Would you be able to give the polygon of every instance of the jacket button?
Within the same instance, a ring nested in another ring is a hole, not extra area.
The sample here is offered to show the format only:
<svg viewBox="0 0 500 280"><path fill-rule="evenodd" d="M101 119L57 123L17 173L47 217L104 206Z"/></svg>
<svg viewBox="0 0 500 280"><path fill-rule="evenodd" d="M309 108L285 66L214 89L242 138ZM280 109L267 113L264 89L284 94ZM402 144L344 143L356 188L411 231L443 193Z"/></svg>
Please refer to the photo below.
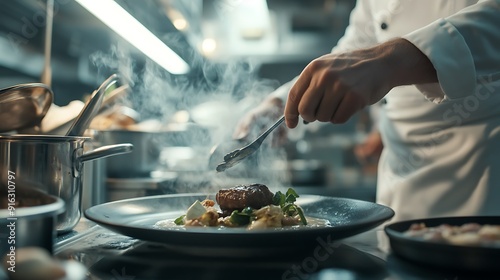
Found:
<svg viewBox="0 0 500 280"><path fill-rule="evenodd" d="M382 30L386 30L388 27L387 23L383 22L384 23L381 23L380 27Z"/></svg>

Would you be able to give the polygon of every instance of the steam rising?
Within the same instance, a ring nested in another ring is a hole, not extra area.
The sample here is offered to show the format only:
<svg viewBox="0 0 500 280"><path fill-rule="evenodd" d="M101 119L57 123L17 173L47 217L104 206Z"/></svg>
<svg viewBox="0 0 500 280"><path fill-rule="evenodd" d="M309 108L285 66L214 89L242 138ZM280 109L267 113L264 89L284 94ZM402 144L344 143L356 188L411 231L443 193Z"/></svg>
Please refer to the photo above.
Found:
<svg viewBox="0 0 500 280"><path fill-rule="evenodd" d="M126 47L117 45L112 48L109 53L98 52L91 55L91 60L103 77L113 73L118 73L128 81L131 88L126 103L140 113L143 119L155 118L161 121L165 129L188 129L172 136L163 143L167 148L168 152L162 154L162 158L168 162L167 169L192 174L189 178L196 182L177 185L175 192L211 192L238 184L264 183L268 185L274 192L284 185L285 174L273 169L273 161L286 158L284 151L275 147L270 147L271 139L266 140L257 154L246 161L223 173L216 173L215 167L208 167L210 151L216 145L226 146L230 149L236 148L232 142L231 136L237 123L247 111L257 105L264 97L275 89L278 85L275 81L258 79L254 73L256 68L247 61L233 61L222 65L196 58L191 64L193 71L189 76L173 76L163 70L153 62L140 63L136 61ZM172 166L175 157L185 159L180 166ZM172 149L172 145L184 147L181 149ZM266 127L276 120L269 120ZM252 137L261 132L255 131ZM236 143L241 146L246 143Z"/></svg>

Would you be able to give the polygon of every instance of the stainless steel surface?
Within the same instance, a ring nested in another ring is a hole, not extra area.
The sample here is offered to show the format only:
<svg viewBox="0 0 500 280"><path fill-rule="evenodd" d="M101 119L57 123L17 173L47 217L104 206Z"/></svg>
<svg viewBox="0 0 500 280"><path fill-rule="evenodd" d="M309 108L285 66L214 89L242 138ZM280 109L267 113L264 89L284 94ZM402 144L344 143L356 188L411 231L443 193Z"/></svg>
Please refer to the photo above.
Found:
<svg viewBox="0 0 500 280"><path fill-rule="evenodd" d="M0 132L5 132L39 126L41 121L46 114L53 100L53 94L49 87L40 83L30 83L28 84L22 84L6 88L0 90Z"/></svg>
<svg viewBox="0 0 500 280"><path fill-rule="evenodd" d="M106 185L106 159L96 159L98 160L89 161L84 164L84 168L82 182L82 197L81 210L82 212L91 207L105 202L107 201L106 196L107 196Z"/></svg>
<svg viewBox="0 0 500 280"><path fill-rule="evenodd" d="M237 258L195 257L159 244L143 241L112 232L83 218L80 223L71 234L59 237L55 249L56 258L60 260L77 259L89 269L88 274L89 279L132 279L136 280L149 279L236 279L302 279L325 280L335 279L370 280L405 279L498 279L498 272L478 271L470 271L458 269L449 270L442 267L431 267L399 258L390 251L388 239L381 227L347 238L336 241L329 239L318 239L316 244L309 251L254 258Z"/></svg>
<svg viewBox="0 0 500 280"><path fill-rule="evenodd" d="M125 130L103 130L95 132L94 141L102 145L109 145L126 142L130 143L134 145L134 151L128 154L106 159L106 172L108 177L115 177L119 178L126 177L146 177L157 168L162 145L161 140L165 133L163 132L156 132Z"/></svg>
<svg viewBox="0 0 500 280"><path fill-rule="evenodd" d="M28 185L17 182L18 175L16 173L16 178L11 178L11 182L15 183L14 188L8 188L13 184L8 184L6 179L0 183L0 192L2 201L0 209L0 225L2 229L2 234L0 234L0 257L10 252L10 247L13 246L17 249L24 247L29 247L34 246L43 248L52 253L56 235L56 216L64 211L64 204L63 200L55 196L48 195L35 188L35 184ZM6 208L8 190L14 190L14 199L17 204L12 211Z"/></svg>
<svg viewBox="0 0 500 280"><path fill-rule="evenodd" d="M216 171L221 172L225 171L227 169L232 167L240 162L244 159L253 154L259 148L266 137L276 128L282 123L284 122L285 118L283 115L279 120L275 122L275 123L256 139L252 142L244 147L233 151L224 156L224 161L216 167Z"/></svg>
<svg viewBox="0 0 500 280"><path fill-rule="evenodd" d="M113 155L117 155L121 154L130 153L133 149L133 145L129 143L125 143L127 144L121 144L109 145L97 148L94 150L90 152L85 153L82 155L77 158L82 162L96 159L103 158Z"/></svg>
<svg viewBox="0 0 500 280"><path fill-rule="evenodd" d="M104 95L107 89L112 85L119 81L118 75L114 74L107 79L106 79L92 95L91 97L66 134L68 136L82 136L92 120L96 115L101 107L103 100Z"/></svg>
<svg viewBox="0 0 500 280"><path fill-rule="evenodd" d="M16 173L18 184L24 184L31 185L35 183L37 187L51 195L57 196L64 200L66 207L65 212L58 216L57 229L59 233L71 230L78 222L81 216L82 167L84 161L131 151L131 144L123 144L119 146L104 147L100 150L84 153L84 144L91 138L83 137L32 135L5 135L0 137L0 170L8 170ZM7 181L7 172L3 172L0 176L3 182Z"/></svg>
<svg viewBox="0 0 500 280"><path fill-rule="evenodd" d="M83 165L82 167L83 162L102 158L106 158L110 156L124 154L132 152L133 148L133 145L129 143L124 143L122 144L108 145L97 148L89 152L84 153L80 155L80 151L77 151L75 161L75 176L79 176L78 173L82 171Z"/></svg>

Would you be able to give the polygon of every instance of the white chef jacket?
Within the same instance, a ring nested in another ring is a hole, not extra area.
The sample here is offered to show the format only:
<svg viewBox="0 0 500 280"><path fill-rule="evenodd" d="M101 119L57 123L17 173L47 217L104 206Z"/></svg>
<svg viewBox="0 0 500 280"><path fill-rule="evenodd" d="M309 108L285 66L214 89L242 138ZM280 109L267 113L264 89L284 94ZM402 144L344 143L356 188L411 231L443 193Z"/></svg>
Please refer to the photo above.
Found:
<svg viewBox="0 0 500 280"><path fill-rule="evenodd" d="M345 34L333 51L338 52L372 46L395 37L402 37L413 43L429 58L437 72L439 83L426 85L397 87L389 92L380 106L378 125L385 146L379 163L377 189L377 202L391 207L397 213L392 221L443 216L480 215L500 215L500 1L440 0L359 0L351 15L350 22Z"/></svg>
<svg viewBox="0 0 500 280"><path fill-rule="evenodd" d="M411 42L427 55L437 72L439 84L397 87L389 92L380 108L378 124L385 145L379 164L377 188L377 202L393 208L396 214L393 220L446 216L475 215L500 215L500 28L500 1L440 0L398 1L360 0L352 13L350 25L334 51L366 47L397 37L403 37Z"/></svg>

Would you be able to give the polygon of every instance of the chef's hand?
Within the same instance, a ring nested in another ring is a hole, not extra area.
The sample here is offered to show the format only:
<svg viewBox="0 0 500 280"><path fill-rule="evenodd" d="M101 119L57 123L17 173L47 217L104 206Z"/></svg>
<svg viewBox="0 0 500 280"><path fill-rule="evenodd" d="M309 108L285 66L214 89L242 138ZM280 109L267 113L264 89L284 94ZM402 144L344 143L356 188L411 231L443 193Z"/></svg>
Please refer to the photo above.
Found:
<svg viewBox="0 0 500 280"><path fill-rule="evenodd" d="M338 123L344 123L354 114L366 106L376 103L394 87L404 85L437 82L436 72L431 62L421 51L408 41L400 38L382 44L374 47L341 54L329 54L318 58L311 62L303 71L289 93L285 111L286 123L288 127L293 128L297 126L299 114L306 121L311 122L316 121Z"/></svg>
<svg viewBox="0 0 500 280"><path fill-rule="evenodd" d="M262 133L266 129L276 121L283 114L284 106L283 101L276 97L268 97L256 107L248 112L238 123L233 134L233 139L245 139L252 140ZM286 131L283 126L280 126L271 134L273 145L280 145L284 143L286 139Z"/></svg>

